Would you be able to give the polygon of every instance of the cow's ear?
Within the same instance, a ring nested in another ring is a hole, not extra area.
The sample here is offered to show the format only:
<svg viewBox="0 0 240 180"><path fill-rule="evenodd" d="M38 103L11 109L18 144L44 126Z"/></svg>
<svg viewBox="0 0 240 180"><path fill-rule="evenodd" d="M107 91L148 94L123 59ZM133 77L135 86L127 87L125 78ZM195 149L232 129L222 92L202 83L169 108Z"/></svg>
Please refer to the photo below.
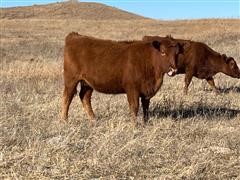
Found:
<svg viewBox="0 0 240 180"><path fill-rule="evenodd" d="M236 66L235 65L235 61L234 58L230 57L228 58L227 59L227 64L228 64L232 67Z"/></svg>
<svg viewBox="0 0 240 180"><path fill-rule="evenodd" d="M158 41L153 41L152 44L154 48L160 51L160 42Z"/></svg>
<svg viewBox="0 0 240 180"><path fill-rule="evenodd" d="M231 57L227 57L226 54L222 54L222 58L225 62L227 64L231 63L229 62L234 62L234 59Z"/></svg>
<svg viewBox="0 0 240 180"><path fill-rule="evenodd" d="M229 57L229 59L228 57L229 61L235 62L235 61L233 57Z"/></svg>
<svg viewBox="0 0 240 180"><path fill-rule="evenodd" d="M226 55L227 54L222 54L222 58L227 64L227 59L228 59Z"/></svg>

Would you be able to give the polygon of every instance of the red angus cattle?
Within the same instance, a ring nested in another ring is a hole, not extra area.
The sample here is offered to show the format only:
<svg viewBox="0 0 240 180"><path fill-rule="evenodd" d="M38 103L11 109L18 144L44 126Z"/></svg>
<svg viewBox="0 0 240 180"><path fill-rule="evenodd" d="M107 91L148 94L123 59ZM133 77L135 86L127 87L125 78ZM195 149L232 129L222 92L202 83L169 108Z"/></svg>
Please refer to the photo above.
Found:
<svg viewBox="0 0 240 180"><path fill-rule="evenodd" d="M79 82L81 83L81 89L79 95L85 110L90 120L95 118L91 105L91 97L93 90L108 94L113 94L126 93L132 118L134 124L136 124L136 118L139 106L139 98L141 98L145 121L148 117L148 110L150 98L154 96L162 84L164 73L171 73L176 70L175 58L179 51L179 45L170 39L166 39L159 41L143 42L145 41L135 41L127 43L108 40L103 40L80 35L77 33L71 33L65 38L64 57L64 89L62 107L62 118L67 121L69 106L76 91L76 87Z"/></svg>
<svg viewBox="0 0 240 180"><path fill-rule="evenodd" d="M188 88L193 76L194 76L200 79L205 79L212 88L218 93L220 91L216 87L214 81L213 76L220 72L225 74L234 78L240 78L240 70L237 65L236 61L232 57L228 57L224 54L221 54L215 51L205 44L201 42L190 41L190 40L175 39L171 38L181 45L182 45L183 49L183 53L178 56L177 63L177 70L176 74L185 74L185 84L184 93L187 94ZM152 36L143 36L143 40L149 41L158 40L163 40L167 37Z"/></svg>

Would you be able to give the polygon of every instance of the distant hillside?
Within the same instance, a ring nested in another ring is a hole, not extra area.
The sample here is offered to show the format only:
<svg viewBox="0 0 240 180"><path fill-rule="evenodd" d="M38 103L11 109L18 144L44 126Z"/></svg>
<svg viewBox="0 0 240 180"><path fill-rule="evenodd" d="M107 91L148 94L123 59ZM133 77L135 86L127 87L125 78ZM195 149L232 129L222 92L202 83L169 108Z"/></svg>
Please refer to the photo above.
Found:
<svg viewBox="0 0 240 180"><path fill-rule="evenodd" d="M112 7L102 4L98 3L80 2L63 2L59 3L55 3L44 5L36 5L23 7L5 8L1 8L0 19L19 19L32 18L41 19L43 18L52 19L75 18L87 20L103 20L118 19L122 20L126 19L144 19L144 17L131 13Z"/></svg>

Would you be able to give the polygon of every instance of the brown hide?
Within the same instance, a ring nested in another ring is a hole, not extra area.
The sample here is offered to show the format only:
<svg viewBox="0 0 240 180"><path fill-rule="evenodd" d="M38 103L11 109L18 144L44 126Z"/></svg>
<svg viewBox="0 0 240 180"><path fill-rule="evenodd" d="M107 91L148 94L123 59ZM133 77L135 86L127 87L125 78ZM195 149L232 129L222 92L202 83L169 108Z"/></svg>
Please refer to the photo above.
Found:
<svg viewBox="0 0 240 180"><path fill-rule="evenodd" d="M126 93L128 100L130 109L134 123L135 125L139 104L139 97L141 97L144 110L144 118L147 119L147 114L150 98L156 94L162 84L164 73L167 73L176 71L176 66L175 61L179 51L178 45L172 40L167 38L160 41L151 41L145 42L143 41L121 42L99 39L80 35L77 33L71 33L65 38L64 59L64 82L65 86L63 95L62 114L63 119L67 119L69 106L75 93L78 82L81 82L80 98L90 120L95 118L91 105L91 95L94 90L108 94L113 94Z"/></svg>
<svg viewBox="0 0 240 180"><path fill-rule="evenodd" d="M183 48L177 59L177 70L176 74L185 74L185 84L184 93L187 94L188 87L191 81L193 76L201 79L205 79L213 89L217 92L219 92L214 83L213 76L220 72L225 74L234 78L240 78L240 71L235 60L231 57L227 57L225 54L221 55L220 53L216 52L204 43L187 40L179 39L171 39L174 40L182 46ZM171 38L171 37L148 36L144 36L142 40L149 41L158 40L162 40L166 38Z"/></svg>

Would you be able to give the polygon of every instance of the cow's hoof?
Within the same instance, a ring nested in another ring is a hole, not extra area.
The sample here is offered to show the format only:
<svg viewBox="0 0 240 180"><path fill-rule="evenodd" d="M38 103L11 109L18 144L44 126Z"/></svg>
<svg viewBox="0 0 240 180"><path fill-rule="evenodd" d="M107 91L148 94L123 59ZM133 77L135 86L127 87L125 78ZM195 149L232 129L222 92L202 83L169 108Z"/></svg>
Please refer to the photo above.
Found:
<svg viewBox="0 0 240 180"><path fill-rule="evenodd" d="M59 120L60 118L60 122L65 123L69 122L68 121L68 117L61 115L60 114Z"/></svg>

